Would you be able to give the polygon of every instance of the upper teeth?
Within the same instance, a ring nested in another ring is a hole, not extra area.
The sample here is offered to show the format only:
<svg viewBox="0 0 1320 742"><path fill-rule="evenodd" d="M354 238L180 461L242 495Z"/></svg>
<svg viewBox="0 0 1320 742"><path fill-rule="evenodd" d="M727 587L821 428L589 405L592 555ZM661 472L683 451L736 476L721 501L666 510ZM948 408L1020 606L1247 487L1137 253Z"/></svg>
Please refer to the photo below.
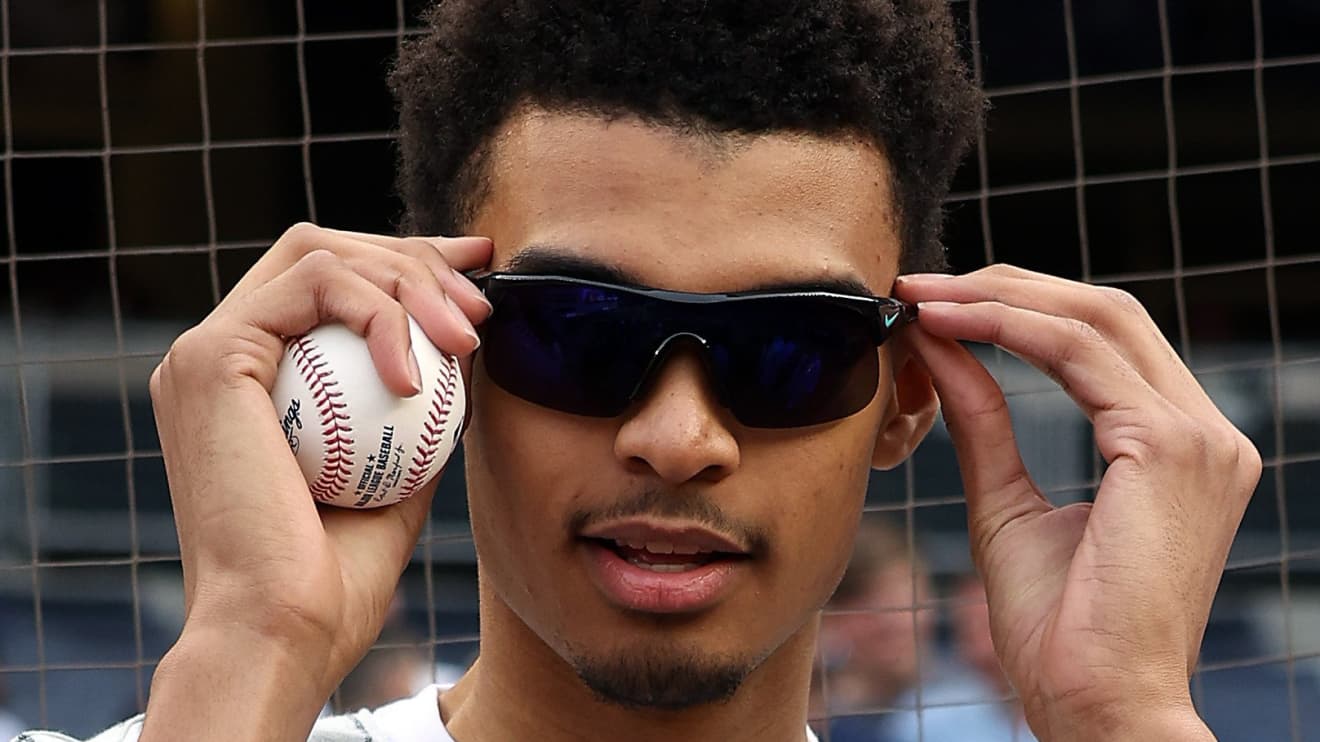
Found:
<svg viewBox="0 0 1320 742"><path fill-rule="evenodd" d="M645 551L656 554L675 554L690 555L704 552L698 546L679 544L675 544L671 542L659 541L642 542L638 541L623 542L627 547Z"/></svg>

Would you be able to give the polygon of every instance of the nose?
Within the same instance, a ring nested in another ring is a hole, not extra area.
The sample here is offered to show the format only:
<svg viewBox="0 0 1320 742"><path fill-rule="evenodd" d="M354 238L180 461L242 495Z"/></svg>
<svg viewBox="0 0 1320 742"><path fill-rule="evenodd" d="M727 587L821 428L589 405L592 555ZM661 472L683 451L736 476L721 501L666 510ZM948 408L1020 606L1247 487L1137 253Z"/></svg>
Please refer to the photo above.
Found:
<svg viewBox="0 0 1320 742"><path fill-rule="evenodd" d="M693 349L685 349L671 355L657 371L645 394L625 415L614 444L615 454L630 468L652 473L670 484L681 484L692 480L719 481L736 470L740 459L739 444L729 428L730 413L720 405L699 358Z"/></svg>

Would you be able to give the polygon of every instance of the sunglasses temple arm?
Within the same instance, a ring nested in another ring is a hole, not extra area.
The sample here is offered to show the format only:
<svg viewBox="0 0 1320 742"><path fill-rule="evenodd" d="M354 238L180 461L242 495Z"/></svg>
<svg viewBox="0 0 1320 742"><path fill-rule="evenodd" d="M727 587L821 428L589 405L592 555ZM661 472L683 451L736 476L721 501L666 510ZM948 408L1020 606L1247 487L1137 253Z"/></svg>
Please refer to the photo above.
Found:
<svg viewBox="0 0 1320 742"><path fill-rule="evenodd" d="M897 318L890 330L896 330L908 324L915 323L918 319L918 309L917 305L905 302L894 300L899 310Z"/></svg>
<svg viewBox="0 0 1320 742"><path fill-rule="evenodd" d="M906 324L916 322L918 319L918 305L904 302L902 305L902 313L901 324Z"/></svg>

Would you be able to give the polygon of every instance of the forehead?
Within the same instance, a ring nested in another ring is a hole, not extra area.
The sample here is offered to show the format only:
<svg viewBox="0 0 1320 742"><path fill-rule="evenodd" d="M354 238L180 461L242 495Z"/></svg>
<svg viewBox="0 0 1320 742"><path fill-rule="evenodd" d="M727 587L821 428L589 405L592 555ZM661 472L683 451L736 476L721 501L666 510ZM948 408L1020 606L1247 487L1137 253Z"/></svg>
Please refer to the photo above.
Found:
<svg viewBox="0 0 1320 742"><path fill-rule="evenodd" d="M526 248L557 250L607 266L645 285L692 291L731 291L763 285L841 279L860 282L877 294L887 293L897 270L899 249L887 163L881 152L859 140L784 134L754 136L692 135L638 121L533 110L514 115L494 138L487 163L490 185L471 230L494 239L493 268L499 270Z"/></svg>

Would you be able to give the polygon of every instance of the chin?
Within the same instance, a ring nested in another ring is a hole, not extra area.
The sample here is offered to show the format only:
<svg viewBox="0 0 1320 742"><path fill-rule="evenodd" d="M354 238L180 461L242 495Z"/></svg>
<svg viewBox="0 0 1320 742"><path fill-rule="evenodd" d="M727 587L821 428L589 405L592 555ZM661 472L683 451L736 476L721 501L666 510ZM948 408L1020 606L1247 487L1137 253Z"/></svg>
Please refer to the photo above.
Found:
<svg viewBox="0 0 1320 742"><path fill-rule="evenodd" d="M671 641L657 641L652 644L607 654L589 651L572 654L568 659L579 678L602 701L627 708L663 711L677 711L729 701L759 662L752 658L731 654L707 653L692 647L684 647Z"/></svg>

